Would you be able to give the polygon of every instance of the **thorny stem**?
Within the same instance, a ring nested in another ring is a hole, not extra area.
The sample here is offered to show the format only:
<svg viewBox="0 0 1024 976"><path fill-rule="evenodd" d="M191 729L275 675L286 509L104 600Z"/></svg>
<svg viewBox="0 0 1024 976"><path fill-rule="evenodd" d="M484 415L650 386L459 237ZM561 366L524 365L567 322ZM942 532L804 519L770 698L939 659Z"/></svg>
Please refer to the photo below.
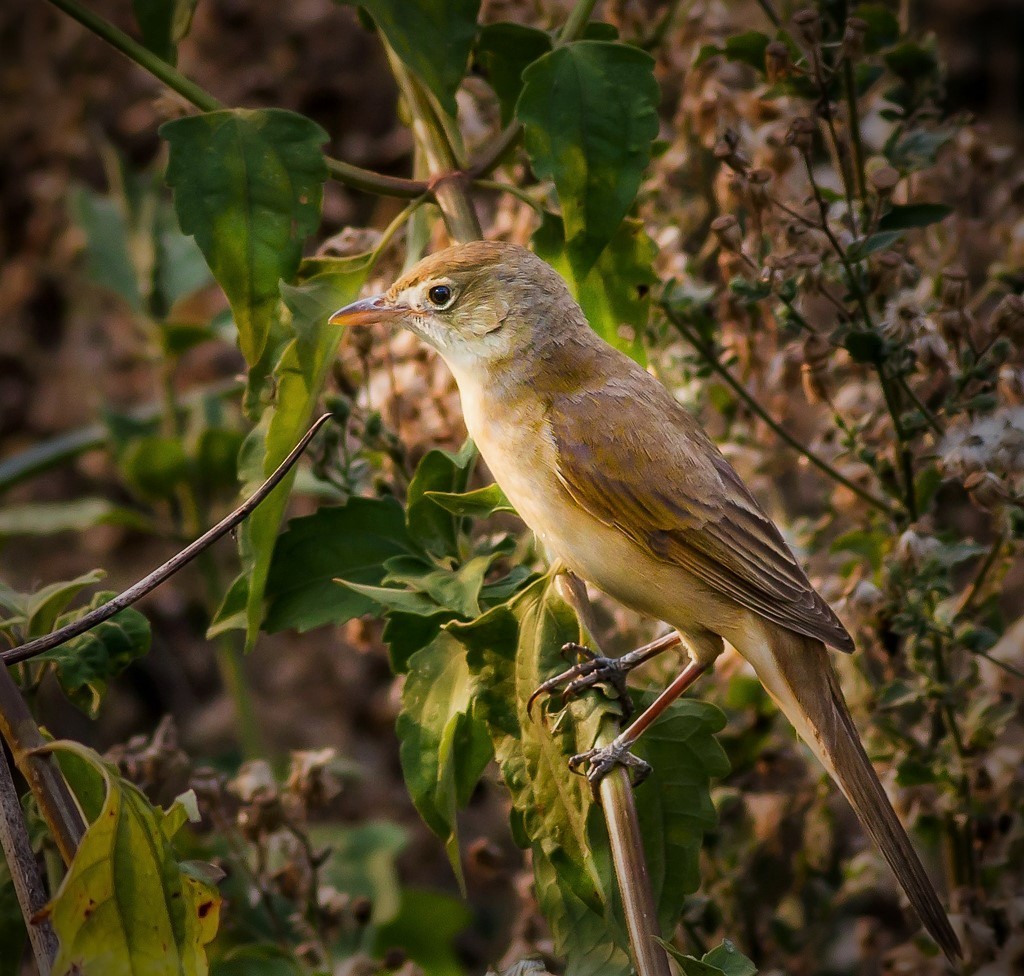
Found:
<svg viewBox="0 0 1024 976"><path fill-rule="evenodd" d="M227 107L182 73L112 24L75 0L50 0L50 2L147 71L194 106L205 112L217 111ZM428 189L425 185L413 180L376 173L330 157L325 157L327 168L332 178L352 188L373 194L411 198L419 196Z"/></svg>
<svg viewBox="0 0 1024 976"><path fill-rule="evenodd" d="M801 443L772 418L761 405L729 371L710 348L668 307L663 303L661 307L671 323L697 351L705 361L776 435L798 453L834 480L843 485L863 500L891 518L895 518L897 513L888 503L849 479L827 462Z"/></svg>
<svg viewBox="0 0 1024 976"><path fill-rule="evenodd" d="M0 841L13 882L32 948L39 976L48 976L57 951L57 941L49 920L43 917L35 924L33 920L47 902L47 892L29 836L24 816L4 749L0 745Z"/></svg>
<svg viewBox="0 0 1024 976"><path fill-rule="evenodd" d="M211 544L236 527L269 495L285 476L323 425L332 417L325 413L311 427L295 447L263 484L238 508L173 557L144 578L106 603L75 621L49 634L12 649L0 653L0 660L6 665L19 663L53 648L83 633L139 600L207 549Z"/></svg>

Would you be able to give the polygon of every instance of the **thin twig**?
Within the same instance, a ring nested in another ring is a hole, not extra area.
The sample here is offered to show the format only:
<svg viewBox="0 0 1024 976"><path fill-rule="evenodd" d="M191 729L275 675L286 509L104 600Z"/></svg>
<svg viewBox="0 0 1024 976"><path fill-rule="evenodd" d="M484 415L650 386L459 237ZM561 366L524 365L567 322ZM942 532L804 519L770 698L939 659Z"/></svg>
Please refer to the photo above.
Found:
<svg viewBox="0 0 1024 976"><path fill-rule="evenodd" d="M0 839L25 923L39 976L48 976L57 951L57 940L48 918L41 918L36 922L32 921L47 903L47 893L31 843L22 809L5 752L0 746Z"/></svg>
<svg viewBox="0 0 1024 976"><path fill-rule="evenodd" d="M126 56L203 112L217 111L227 107L189 78L115 26L75 0L50 0L51 3ZM374 194L410 198L418 197L428 189L418 181L381 174L329 157L325 157L328 170L332 178L352 188Z"/></svg>
<svg viewBox="0 0 1024 976"><path fill-rule="evenodd" d="M972 607L977 599L999 555L1009 538L1005 532L1001 532L993 542L987 554L980 564L974 576L953 616L954 622L964 617Z"/></svg>
<svg viewBox="0 0 1024 976"><path fill-rule="evenodd" d="M21 662L53 648L83 633L141 599L243 521L274 489L285 476L323 425L332 417L329 413L316 420L296 446L262 485L242 505L184 549L144 578L92 612L50 634L4 652L0 656L3 663L9 665Z"/></svg>
<svg viewBox="0 0 1024 976"><path fill-rule="evenodd" d="M843 485L863 500L893 519L898 514L888 503L849 479L827 462L801 443L772 418L761 405L729 371L707 345L668 307L663 303L661 307L669 320L702 357L709 366L716 372L762 421L766 423L783 441L834 480Z"/></svg>

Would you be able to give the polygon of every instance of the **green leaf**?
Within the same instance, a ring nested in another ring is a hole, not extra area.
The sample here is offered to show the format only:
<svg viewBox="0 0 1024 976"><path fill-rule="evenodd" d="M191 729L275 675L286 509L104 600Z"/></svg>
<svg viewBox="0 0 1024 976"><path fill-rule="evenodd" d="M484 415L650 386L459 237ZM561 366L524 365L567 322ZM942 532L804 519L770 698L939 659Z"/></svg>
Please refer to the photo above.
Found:
<svg viewBox="0 0 1024 976"><path fill-rule="evenodd" d="M353 897L363 896L370 899L372 905L371 916L374 925L382 925L394 919L400 912L401 889L396 861L408 842L408 832L404 826L380 820L373 820L354 826L342 826L338 824L310 825L310 840L319 848L328 848L331 853L321 870L322 880Z"/></svg>
<svg viewBox="0 0 1024 976"><path fill-rule="evenodd" d="M467 647L467 661L478 686L475 715L487 723L503 778L511 791L513 833L519 843L532 848L537 896L555 937L557 953L566 957L568 974L623 973L630 967L624 926L613 913L615 883L608 858L599 865L591 846L594 840L589 824L593 805L587 781L568 772L567 758L614 734L615 709L589 695L569 704L566 715L551 727L525 714L528 695L547 677L564 669L560 646L583 636L572 609L558 596L550 576L537 580L510 603L495 608L470 624L448 624L447 633Z"/></svg>
<svg viewBox="0 0 1024 976"><path fill-rule="evenodd" d="M305 117L280 109L252 110L237 109L212 112L168 122L159 131L171 146L166 177L174 191L175 208L182 231L194 236L231 305L243 354L250 365L259 362L278 309L280 279L291 280L299 266L303 241L319 224L322 186L328 174L320 145L329 138L322 128Z"/></svg>
<svg viewBox="0 0 1024 976"><path fill-rule="evenodd" d="M686 896L698 891L700 884L700 855L704 834L717 825L717 814L711 798L710 780L724 777L730 770L729 760L715 735L726 727L726 716L713 704L686 698L675 702L666 713L646 731L635 747L636 754L651 764L652 771L648 779L636 792L636 802L646 856L662 932L671 932L675 927ZM654 694L638 696L637 705L640 712L654 701ZM603 818L594 818L602 836L604 832Z"/></svg>
<svg viewBox="0 0 1024 976"><path fill-rule="evenodd" d="M905 41L891 48L883 54L883 59L889 70L908 83L913 83L938 72L938 62L934 45L927 46L910 40Z"/></svg>
<svg viewBox="0 0 1024 976"><path fill-rule="evenodd" d="M343 0L348 3L357 3L366 10L399 58L434 94L447 114L454 117L456 113L455 93L465 73L476 32L480 0Z"/></svg>
<svg viewBox="0 0 1024 976"><path fill-rule="evenodd" d="M198 0L133 0L133 8L142 33L143 43L147 48L172 65L176 64L178 43L187 34Z"/></svg>
<svg viewBox="0 0 1024 976"><path fill-rule="evenodd" d="M175 497L178 488L189 480L191 472L189 461L180 438L153 435L132 441L120 454L118 459L121 470L127 484L137 495L146 500L165 500Z"/></svg>
<svg viewBox="0 0 1024 976"><path fill-rule="evenodd" d="M305 971L292 952L273 944L246 944L231 949L225 955L214 962L210 970L211 976L305 976Z"/></svg>
<svg viewBox="0 0 1024 976"><path fill-rule="evenodd" d="M425 491L423 495L453 515L460 517L486 518L500 512L516 513L514 509L502 490L495 482L488 486L465 493L434 491Z"/></svg>
<svg viewBox="0 0 1024 976"><path fill-rule="evenodd" d="M458 556L458 519L427 496L427 492L464 493L476 456L476 449L468 439L458 453L454 454L440 450L433 450L427 453L420 462L408 489L407 500L407 522L410 535L418 544L440 556Z"/></svg>
<svg viewBox="0 0 1024 976"><path fill-rule="evenodd" d="M141 529L149 528L150 522L138 513L101 498L83 498L75 500L53 503L41 502L7 506L0 510L0 537L24 535L49 535L65 532L81 532L98 525L118 525Z"/></svg>
<svg viewBox="0 0 1024 976"><path fill-rule="evenodd" d="M105 577L104 571L98 569L82 575L73 580L53 583L26 597L23 608L28 637L35 637L50 633L53 629L57 618L80 591L97 583Z"/></svg>
<svg viewBox="0 0 1024 976"><path fill-rule="evenodd" d="M136 268L131 257L129 231L124 210L113 198L95 193L88 189L81 188L71 191L70 207L73 218L86 234L86 274L93 283L118 295L135 311L142 311L143 303Z"/></svg>
<svg viewBox="0 0 1024 976"><path fill-rule="evenodd" d="M525 128L526 147L538 177L554 181L562 211L569 259L576 280L585 279L632 205L651 154L651 144L659 129L657 110L660 94L653 70L654 59L641 50L618 43L598 41L579 41L560 47L530 65L523 74L525 84L515 112Z"/></svg>
<svg viewBox="0 0 1024 976"><path fill-rule="evenodd" d="M466 969L462 958L456 947L456 938L472 924L473 916L468 906L461 900L439 891L404 888L401 892L401 905L398 915L390 922L378 930L373 941L373 952L379 956L390 948L399 948L425 973L431 976L464 976Z"/></svg>
<svg viewBox="0 0 1024 976"><path fill-rule="evenodd" d="M896 781L898 785L906 787L935 783L938 779L936 771L933 767L912 756L908 756L901 760L897 768Z"/></svg>
<svg viewBox="0 0 1024 976"><path fill-rule="evenodd" d="M21 963L27 940L27 934L16 891L6 860L0 857L0 944L3 948L0 958L0 976L18 976L24 971Z"/></svg>
<svg viewBox="0 0 1024 976"><path fill-rule="evenodd" d="M763 32L752 30L729 36L725 41L724 53L728 60L746 64L763 74L765 70L765 53L770 40Z"/></svg>
<svg viewBox="0 0 1024 976"><path fill-rule="evenodd" d="M866 52L874 52L895 42L900 34L899 20L891 8L881 3L865 3L857 6L853 12L853 16L861 19L868 25L864 43Z"/></svg>
<svg viewBox="0 0 1024 976"><path fill-rule="evenodd" d="M540 228L534 234L532 243L537 253L559 271L582 308L592 328L608 342L620 349L642 364L647 361L643 339L649 317L651 288L658 282L652 266L657 250L639 221L627 220L621 223L595 265L581 282L576 278L562 234L562 222L554 215L545 212Z"/></svg>
<svg viewBox="0 0 1024 976"><path fill-rule="evenodd" d="M146 617L133 608L126 608L83 634L38 656L35 660L54 662L58 681L69 700L95 719L108 682L119 674L134 660L148 653L151 641L150 625ZM106 603L116 595L113 591L96 593L88 606L61 618L58 622L61 626Z"/></svg>
<svg viewBox="0 0 1024 976"><path fill-rule="evenodd" d="M467 666L465 646L443 630L435 640L411 656L396 729L401 745L400 754L404 778L415 806L429 827L444 841L449 860L463 891L465 882L461 865L456 818L457 810L465 806L492 756L492 749L487 727L470 714L477 688Z"/></svg>
<svg viewBox="0 0 1024 976"><path fill-rule="evenodd" d="M393 671L397 674L403 674L408 670L410 658L418 651L433 641L441 631L443 625L454 619L455 615L449 611L438 611L429 615L425 615L393 610L388 613L381 639L388 647L390 661Z"/></svg>
<svg viewBox="0 0 1024 976"><path fill-rule="evenodd" d="M905 172L933 165L939 150L954 138L955 130L951 129L904 131L903 126L896 126L891 137L886 143L883 151L890 163L901 172Z"/></svg>
<svg viewBox="0 0 1024 976"><path fill-rule="evenodd" d="M903 236L904 231L895 229L875 233L855 241L847 251L848 260L852 262L860 261L872 254L887 249L894 243Z"/></svg>
<svg viewBox="0 0 1024 976"><path fill-rule="evenodd" d="M552 50L552 38L547 32L515 23L501 23L487 24L481 30L475 47L475 58L500 101L502 125L508 124L514 116L516 103L523 87L522 74L526 67Z"/></svg>
<svg viewBox="0 0 1024 976"><path fill-rule="evenodd" d="M276 396L245 443L240 456L240 470L250 492L282 462L308 427L341 338L341 330L326 324L331 312L355 299L366 275L365 265L345 273L328 273L314 277L298 288L285 287L282 297L290 313L296 337L285 350L275 370ZM239 544L244 569L246 645L252 647L264 616L264 591L279 527L296 473L295 468L245 522L239 531ZM224 628L240 622L236 604L219 609L213 627ZM298 338L302 335L304 350L300 355Z"/></svg>
<svg viewBox="0 0 1024 976"><path fill-rule="evenodd" d="M393 498L371 499L353 497L343 506L322 508L312 515L291 520L275 545L265 592L268 607L265 626L270 633L291 627L301 632L330 623L338 624L376 610L375 601L351 588L337 585L338 578L351 582L379 586L385 576L384 561L396 555L413 554L417 551L409 536L401 506Z"/></svg>
<svg viewBox="0 0 1024 976"><path fill-rule="evenodd" d="M386 565L387 572L384 583L396 583L425 594L437 604L436 608L447 609L466 619L471 619L481 614L479 599L484 580L492 563L501 553L493 552L471 557L454 568L439 568L431 562L422 558L397 557L389 560Z"/></svg>
<svg viewBox="0 0 1024 976"><path fill-rule="evenodd" d="M684 954L674 946L662 940L662 945L679 965L684 976L756 976L757 967L728 940L724 940L721 944L708 952L699 960L692 956Z"/></svg>
<svg viewBox="0 0 1024 976"><path fill-rule="evenodd" d="M952 208L943 204L931 203L918 203L905 205L893 205L889 211L880 219L878 227L880 231L895 231L910 228L924 227L942 221L952 212Z"/></svg>
<svg viewBox="0 0 1024 976"><path fill-rule="evenodd" d="M152 806L137 788L121 778L96 753L77 743L62 741L49 744L46 749L59 754L72 753L82 761L77 768L93 781L86 789L96 790L95 780L102 781L105 796L102 808L87 830L48 911L61 946L53 968L55 976L95 972L110 976L204 976L208 972L205 947L213 939L218 925L220 898L216 890L183 870L172 845L173 835L186 819L178 803L166 812ZM72 781L76 794L81 787Z"/></svg>
<svg viewBox="0 0 1024 976"><path fill-rule="evenodd" d="M848 332L843 341L844 346L854 361L862 363L877 363L881 361L884 351L884 343L882 339L877 333L864 330Z"/></svg>

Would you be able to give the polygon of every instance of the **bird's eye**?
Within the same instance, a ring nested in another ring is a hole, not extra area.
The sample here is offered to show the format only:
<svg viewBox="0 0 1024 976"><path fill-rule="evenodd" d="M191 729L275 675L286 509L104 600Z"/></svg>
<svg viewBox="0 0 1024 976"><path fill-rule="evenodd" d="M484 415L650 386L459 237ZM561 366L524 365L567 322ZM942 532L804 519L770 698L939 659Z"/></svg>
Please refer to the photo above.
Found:
<svg viewBox="0 0 1024 976"><path fill-rule="evenodd" d="M435 307L442 308L449 304L452 298L453 293L451 288L446 285L435 285L430 288L427 294L429 300Z"/></svg>

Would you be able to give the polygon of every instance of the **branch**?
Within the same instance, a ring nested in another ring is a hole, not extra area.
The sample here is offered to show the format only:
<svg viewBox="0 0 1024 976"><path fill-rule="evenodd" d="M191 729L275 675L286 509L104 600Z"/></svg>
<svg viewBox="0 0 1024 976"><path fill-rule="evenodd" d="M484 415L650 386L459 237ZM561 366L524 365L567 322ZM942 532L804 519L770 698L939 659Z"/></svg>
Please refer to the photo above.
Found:
<svg viewBox="0 0 1024 976"><path fill-rule="evenodd" d="M49 920L44 918L37 923L32 921L47 903L47 893L31 843L21 806L4 750L0 746L0 840L12 878L34 955L39 976L48 976L57 951L57 941Z"/></svg>
<svg viewBox="0 0 1024 976"><path fill-rule="evenodd" d="M331 414L324 414L317 420L269 478L238 508L192 543L144 578L92 612L52 633L2 653L0 659L5 665L19 663L60 645L85 632L141 599L207 549L210 545L244 521L273 490L296 462L320 428L331 418Z"/></svg>
<svg viewBox="0 0 1024 976"><path fill-rule="evenodd" d="M646 861L632 788L627 770L618 765L600 780L598 793L608 832L614 866L636 970L638 976L670 976L668 959L661 944L654 896ZM556 566L558 592L577 613L585 631L593 632L593 612L583 580L568 571Z"/></svg>
<svg viewBox="0 0 1024 976"><path fill-rule="evenodd" d="M174 67L112 24L75 0L49 0L52 4L119 51L203 112L216 111L227 107ZM328 170L332 178L354 189L374 194L407 198L414 198L423 194L428 188L421 182L376 173L330 157L325 157Z"/></svg>
<svg viewBox="0 0 1024 976"><path fill-rule="evenodd" d="M830 477L850 490L863 500L891 518L895 518L897 513L888 503L850 480L830 464L802 444L769 415L761 405L729 371L710 348L663 302L661 308L668 319L714 371L723 378L730 387L767 426L784 442Z"/></svg>
<svg viewBox="0 0 1024 976"><path fill-rule="evenodd" d="M85 823L54 756L35 752L47 744L7 668L0 668L0 734L9 746L15 762L27 783L65 864L71 864L85 830Z"/></svg>

